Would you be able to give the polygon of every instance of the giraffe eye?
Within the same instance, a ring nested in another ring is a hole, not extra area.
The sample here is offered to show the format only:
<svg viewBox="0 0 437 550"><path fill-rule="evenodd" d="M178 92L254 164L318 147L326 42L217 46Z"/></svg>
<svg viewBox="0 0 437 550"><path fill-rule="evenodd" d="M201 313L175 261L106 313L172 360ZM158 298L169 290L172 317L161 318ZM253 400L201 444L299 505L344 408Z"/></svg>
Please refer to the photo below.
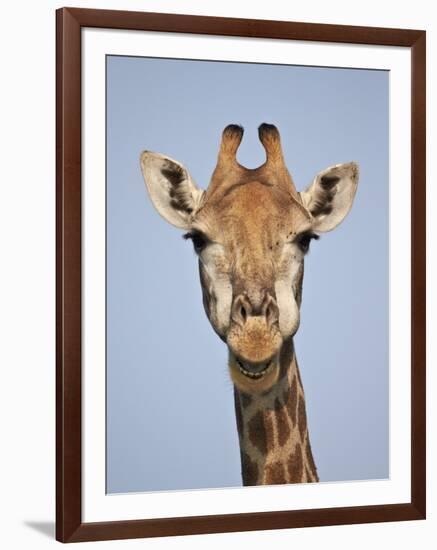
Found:
<svg viewBox="0 0 437 550"><path fill-rule="evenodd" d="M208 240L206 236L201 233L197 231L193 231L183 235L184 240L185 239L189 239L192 241L194 249L196 253L200 253L206 246L208 244Z"/></svg>
<svg viewBox="0 0 437 550"><path fill-rule="evenodd" d="M307 253L309 249L311 240L314 239L319 239L319 236L313 233L304 233L300 235L299 234L297 241L297 243L300 249L303 253Z"/></svg>

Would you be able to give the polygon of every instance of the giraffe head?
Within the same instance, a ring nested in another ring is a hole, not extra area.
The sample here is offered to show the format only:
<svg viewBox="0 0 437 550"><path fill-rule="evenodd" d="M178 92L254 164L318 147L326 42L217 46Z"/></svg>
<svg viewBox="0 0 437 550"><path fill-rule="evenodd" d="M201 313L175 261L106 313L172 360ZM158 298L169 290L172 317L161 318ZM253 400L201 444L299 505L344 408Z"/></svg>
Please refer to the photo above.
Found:
<svg viewBox="0 0 437 550"><path fill-rule="evenodd" d="M259 128L259 138L266 151L266 162L256 169L247 169L237 162L236 153L243 136L243 128L231 124L224 129L216 167L207 190L198 188L183 165L167 156L147 151L141 154L141 166L146 185L155 208L169 223L187 231L185 238L191 239L198 257L204 307L213 328L229 349L229 369L233 381L239 389L247 393L261 393L270 389L280 377L279 357L283 343L293 337L299 327L304 260L311 241L320 233L332 230L343 220L351 208L358 182L358 165L352 162L333 166L319 173L305 191L298 193L284 162L278 129L274 125L262 124Z"/></svg>

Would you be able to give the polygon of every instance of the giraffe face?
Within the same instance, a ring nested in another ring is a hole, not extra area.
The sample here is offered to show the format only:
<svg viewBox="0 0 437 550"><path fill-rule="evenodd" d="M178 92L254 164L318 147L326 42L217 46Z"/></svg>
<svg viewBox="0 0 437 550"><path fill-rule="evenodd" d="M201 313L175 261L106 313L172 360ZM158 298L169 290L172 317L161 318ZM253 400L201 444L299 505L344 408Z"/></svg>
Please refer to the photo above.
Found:
<svg viewBox="0 0 437 550"><path fill-rule="evenodd" d="M217 166L206 192L197 188L185 168L173 159L155 153L145 152L141 156L142 171L152 200L159 213L171 223L188 231L184 238L191 239L199 260L199 270L205 310L213 329L228 346L230 375L235 385L245 393L261 393L270 389L279 378L279 356L283 343L295 334L299 326L304 260L312 239L318 238L318 233L332 229L341 222L351 207L357 186L358 172L356 163L336 165L320 173L303 193L297 193L283 159L278 130L273 126L264 124L259 127L259 137L266 150L268 160L257 169L245 169L236 160L236 151L242 138L242 128L232 125L224 129Z"/></svg>
<svg viewBox="0 0 437 550"><path fill-rule="evenodd" d="M199 213L187 236L192 240L199 258L199 268L205 311L215 331L228 344L230 374L235 384L247 391L264 391L276 381L278 374L278 358L283 341L295 334L299 324L299 312L303 273L304 258L314 234L311 229L311 220L300 203L281 187L276 187L259 177L248 175L248 181L242 184L238 182L224 194L218 193L212 196Z"/></svg>

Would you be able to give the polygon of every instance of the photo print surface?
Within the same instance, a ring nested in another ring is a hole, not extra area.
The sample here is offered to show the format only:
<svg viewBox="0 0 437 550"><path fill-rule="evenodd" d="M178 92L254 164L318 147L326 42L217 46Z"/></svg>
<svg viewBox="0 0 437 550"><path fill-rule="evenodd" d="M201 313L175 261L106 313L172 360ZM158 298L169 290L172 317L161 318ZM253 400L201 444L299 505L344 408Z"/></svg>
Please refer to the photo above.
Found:
<svg viewBox="0 0 437 550"><path fill-rule="evenodd" d="M202 489L251 485L379 479L389 478L388 200L389 196L388 71L115 56L107 56L107 470L107 493Z"/></svg>

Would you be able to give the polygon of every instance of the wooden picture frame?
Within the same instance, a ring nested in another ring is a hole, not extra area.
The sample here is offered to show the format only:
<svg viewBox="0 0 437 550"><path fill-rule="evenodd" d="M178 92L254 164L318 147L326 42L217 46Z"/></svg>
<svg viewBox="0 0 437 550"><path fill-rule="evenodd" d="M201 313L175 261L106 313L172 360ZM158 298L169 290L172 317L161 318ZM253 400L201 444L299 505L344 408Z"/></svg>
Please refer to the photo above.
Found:
<svg viewBox="0 0 437 550"><path fill-rule="evenodd" d="M424 519L426 514L425 399L425 276L425 90L426 36L424 31L227 18L68 8L61 8L56 13L57 41L56 76L57 116L56 167L57 288L56 419L56 539L62 542L70 542L273 529L297 527ZM411 49L412 67L411 120L412 164L411 168L412 210L411 215L412 249L411 282L412 286L411 365L411 501L398 504L234 514L87 523L82 522L82 453L81 364L82 300L81 157L81 29L87 27L244 37L405 47Z"/></svg>

